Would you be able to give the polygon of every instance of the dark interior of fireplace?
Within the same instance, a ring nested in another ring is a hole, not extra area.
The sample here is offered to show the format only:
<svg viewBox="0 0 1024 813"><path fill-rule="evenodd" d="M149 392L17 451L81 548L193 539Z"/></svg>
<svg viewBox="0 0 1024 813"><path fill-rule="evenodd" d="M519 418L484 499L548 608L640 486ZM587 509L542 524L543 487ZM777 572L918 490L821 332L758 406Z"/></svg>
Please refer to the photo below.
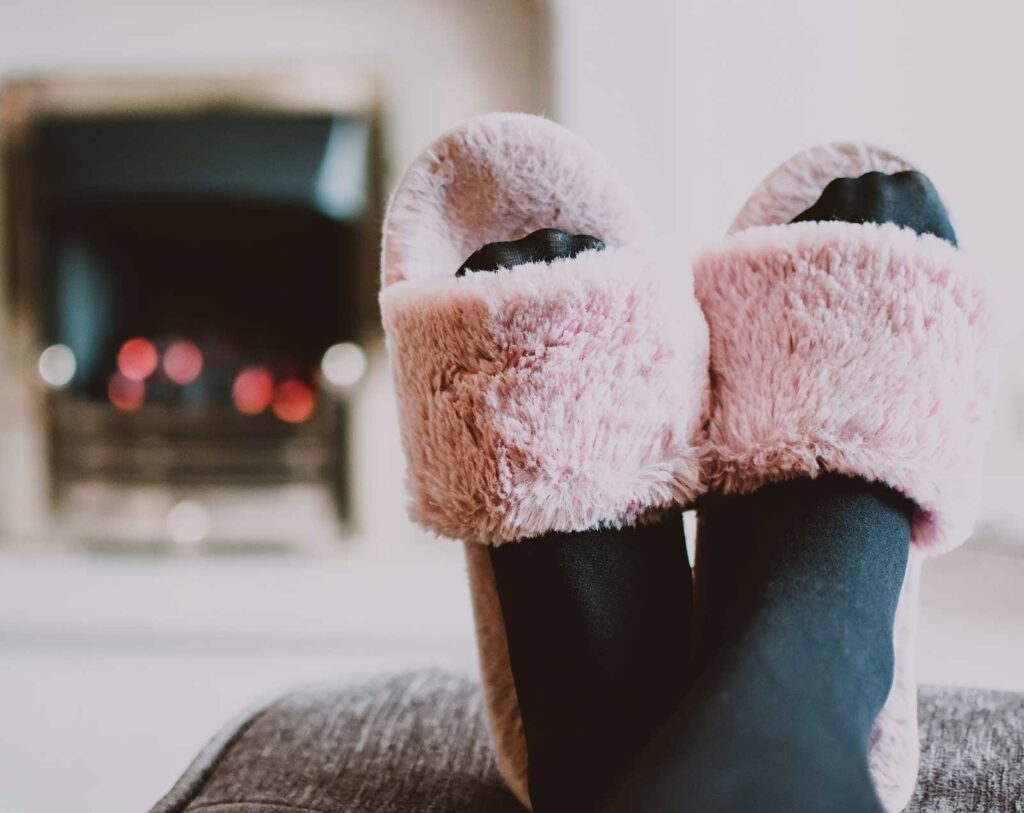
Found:
<svg viewBox="0 0 1024 813"><path fill-rule="evenodd" d="M14 177L26 199L13 278L15 307L30 312L42 346L60 349L70 369L48 393L47 437L53 493L75 482L236 485L311 482L329 486L342 521L347 509L345 387L332 387L320 367L327 350L338 345L357 349L365 308L359 300L360 276L366 273L367 219L372 197L370 122L354 115L203 111L181 114L78 116L40 120L33 128Z"/></svg>

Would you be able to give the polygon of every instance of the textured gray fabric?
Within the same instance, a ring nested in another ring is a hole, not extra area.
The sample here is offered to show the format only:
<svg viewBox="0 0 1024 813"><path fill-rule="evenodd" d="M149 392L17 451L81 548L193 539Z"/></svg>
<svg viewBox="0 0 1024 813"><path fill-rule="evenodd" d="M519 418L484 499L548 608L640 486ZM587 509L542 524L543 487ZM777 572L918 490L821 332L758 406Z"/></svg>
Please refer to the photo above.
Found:
<svg viewBox="0 0 1024 813"><path fill-rule="evenodd" d="M243 721L235 723L204 750L173 789L150 813L370 813L478 813L519 813L523 809L504 788L493 760L479 687L467 678L429 671L401 675L346 689L313 689L294 692Z"/></svg>
<svg viewBox="0 0 1024 813"><path fill-rule="evenodd" d="M917 790L907 811L919 813L1024 813L1024 695L975 689L924 687L919 694L919 710L922 751Z"/></svg>
<svg viewBox="0 0 1024 813"><path fill-rule="evenodd" d="M437 672L419 672L392 677L349 689L315 689L296 692L229 725L210 744L151 813L462 813L521 813L522 809L503 787L491 754L478 685L468 679ZM978 690L925 687L920 694L922 761L917 793L909 808L910 813L1024 813L1024 695Z"/></svg>

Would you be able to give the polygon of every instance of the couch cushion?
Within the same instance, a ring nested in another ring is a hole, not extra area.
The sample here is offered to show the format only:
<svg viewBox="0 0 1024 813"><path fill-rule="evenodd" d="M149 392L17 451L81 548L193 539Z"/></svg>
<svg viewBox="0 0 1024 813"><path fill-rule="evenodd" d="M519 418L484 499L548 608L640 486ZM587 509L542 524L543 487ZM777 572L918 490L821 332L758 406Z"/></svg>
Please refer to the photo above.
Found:
<svg viewBox="0 0 1024 813"><path fill-rule="evenodd" d="M478 685L468 678L430 671L398 675L355 687L301 690L242 717L217 735L151 813L485 813L523 811L502 785L491 752ZM979 690L924 687L920 697L922 760L917 792L908 810L918 813L1024 813L1024 695Z"/></svg>
<svg viewBox="0 0 1024 813"><path fill-rule="evenodd" d="M965 688L922 687L919 696L919 713L922 748L917 790L907 811L921 813L1024 813L1024 694Z"/></svg>

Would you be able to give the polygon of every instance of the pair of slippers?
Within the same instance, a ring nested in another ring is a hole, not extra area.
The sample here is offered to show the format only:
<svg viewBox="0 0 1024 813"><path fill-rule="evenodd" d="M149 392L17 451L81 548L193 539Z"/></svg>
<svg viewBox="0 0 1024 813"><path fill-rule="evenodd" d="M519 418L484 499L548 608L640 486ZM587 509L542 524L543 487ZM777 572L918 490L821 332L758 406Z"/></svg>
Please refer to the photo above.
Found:
<svg viewBox="0 0 1024 813"><path fill-rule="evenodd" d="M910 164L887 152L860 144L811 148L780 167L755 190L724 240L698 257L693 267L664 262L633 201L592 148L554 123L526 115L496 113L442 135L410 168L392 197L385 225L381 306L398 398L413 518L433 532L465 541L487 704L500 769L513 792L528 805L526 750L491 564L485 547L558 532L635 524L672 507L691 505L703 493L745 493L773 481L834 471L888 484L913 500L912 549L894 628L896 667L892 691L874 726L870 768L879 794L889 811L902 810L914 789L918 757L914 647L920 562L965 540L978 500L978 475L992 387L988 304L982 285L956 248L940 238L887 224L790 221L816 201L832 179L907 170ZM519 265L513 273L454 275L465 259L486 243L516 239L543 228L599 237L607 247L565 259Z"/></svg>

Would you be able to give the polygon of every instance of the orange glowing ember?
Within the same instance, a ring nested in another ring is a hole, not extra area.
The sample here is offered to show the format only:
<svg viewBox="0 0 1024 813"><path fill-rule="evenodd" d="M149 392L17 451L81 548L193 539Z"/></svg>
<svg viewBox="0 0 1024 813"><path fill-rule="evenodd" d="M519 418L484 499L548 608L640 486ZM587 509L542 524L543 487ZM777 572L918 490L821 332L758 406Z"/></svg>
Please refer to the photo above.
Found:
<svg viewBox="0 0 1024 813"><path fill-rule="evenodd" d="M278 387L274 397L273 406L274 414L281 420L291 423L300 423L308 419L314 410L315 398L312 389L306 384L298 380L291 379L283 382Z"/></svg>
<svg viewBox="0 0 1024 813"><path fill-rule="evenodd" d="M199 348L193 343L189 341L175 341L165 351L162 362L163 371L171 381L180 385L186 385L198 378L203 368L203 355Z"/></svg>
<svg viewBox="0 0 1024 813"><path fill-rule="evenodd" d="M142 381L129 378L120 373L114 373L109 380L107 390L109 399L112 405L121 411L133 411L141 407L145 399L145 385Z"/></svg>
<svg viewBox="0 0 1024 813"><path fill-rule="evenodd" d="M265 367L249 366L240 371L236 377L232 389L232 398L237 409L244 414L257 414L265 410L270 404L274 396L273 377Z"/></svg>
<svg viewBox="0 0 1024 813"><path fill-rule="evenodd" d="M157 351L152 342L142 337L128 340L120 348L117 358L118 368L121 375L130 380L138 382L144 381L156 370L159 359Z"/></svg>

